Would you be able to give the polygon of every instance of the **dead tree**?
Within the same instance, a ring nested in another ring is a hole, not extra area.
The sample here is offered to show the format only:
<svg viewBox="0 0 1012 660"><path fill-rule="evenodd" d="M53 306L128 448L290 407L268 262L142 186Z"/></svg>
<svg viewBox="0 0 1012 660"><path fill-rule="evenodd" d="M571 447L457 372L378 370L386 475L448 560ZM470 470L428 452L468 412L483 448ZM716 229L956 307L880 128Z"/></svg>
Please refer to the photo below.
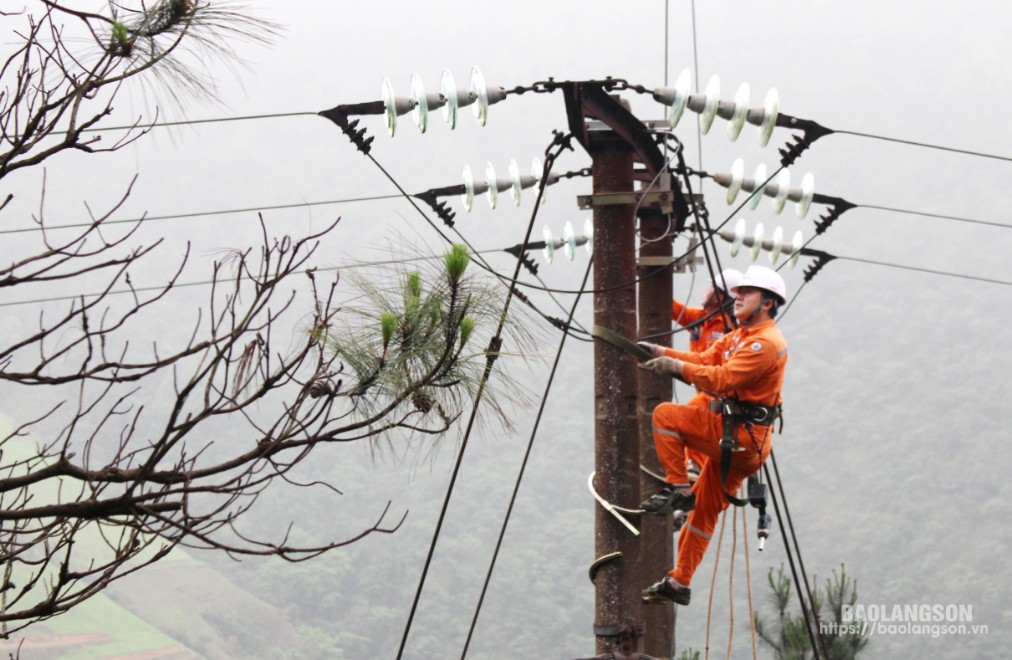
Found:
<svg viewBox="0 0 1012 660"><path fill-rule="evenodd" d="M21 333L0 335L0 400L46 402L39 412L5 406L4 414L16 420L12 432L0 435L0 616L4 635L74 607L114 581L158 560L179 543L240 554L277 555L296 562L371 534L394 532L403 519L389 514L390 503L377 505L373 524L316 547L295 547L282 529L259 539L243 530L239 520L274 481L299 484L293 471L321 444L445 434L463 410L495 355L480 347L494 325L502 295L466 271L468 254L456 246L434 270L362 280L372 304L356 310L336 308L337 277L313 269L314 250L337 223L312 236L272 238L261 218L262 237L257 248L238 248L216 263L184 336L148 342L135 329L180 309L178 293L189 252L156 290L134 286L131 274L147 268L160 243L139 244L135 228L115 231L109 225L115 206L71 233L49 231L41 203L32 250L4 251L0 272L0 301L24 300L55 285L76 295L70 300L45 307ZM132 77L163 74L184 82L193 92L207 91L207 82L189 74L174 56L190 41L228 53L218 35L267 39L273 27L209 3L169 0L144 4L122 16L90 15L44 0L37 14L4 14L4 21L21 20L23 45L3 64L0 98L0 187L10 172L39 164L67 150L97 151L100 147L88 129L102 126L119 86ZM63 35L66 19L84 25L91 36L91 55L71 51ZM118 149L146 132L140 124L106 149ZM0 228L11 223L0 206Z"/></svg>

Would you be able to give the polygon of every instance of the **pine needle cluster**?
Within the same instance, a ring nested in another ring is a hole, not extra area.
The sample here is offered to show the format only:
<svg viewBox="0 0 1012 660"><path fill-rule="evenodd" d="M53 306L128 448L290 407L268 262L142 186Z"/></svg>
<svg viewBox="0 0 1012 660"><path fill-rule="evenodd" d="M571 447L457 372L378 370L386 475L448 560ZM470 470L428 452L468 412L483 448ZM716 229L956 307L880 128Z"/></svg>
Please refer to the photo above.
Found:
<svg viewBox="0 0 1012 660"><path fill-rule="evenodd" d="M503 319L502 345L511 348L511 356L527 357L534 345L525 324L514 318L519 312L513 311L504 318L505 290L497 283L467 270L471 258L463 245L453 245L438 264L423 270L395 270L348 276L360 295L355 306L342 308L341 325L330 329L325 343L343 362L344 390L350 394L358 414L367 419L415 419L414 423L398 426L440 437L476 398L487 367L502 354L490 343ZM486 422L492 417L505 428L510 428L509 405L526 402L524 390L510 375L510 368L500 363L484 387L480 410Z"/></svg>

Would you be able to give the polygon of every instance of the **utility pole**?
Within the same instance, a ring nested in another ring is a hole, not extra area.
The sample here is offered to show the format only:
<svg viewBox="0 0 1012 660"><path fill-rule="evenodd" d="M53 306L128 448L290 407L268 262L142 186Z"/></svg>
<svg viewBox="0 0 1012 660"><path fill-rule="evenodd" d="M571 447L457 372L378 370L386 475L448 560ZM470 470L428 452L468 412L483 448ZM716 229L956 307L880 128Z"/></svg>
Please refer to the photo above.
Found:
<svg viewBox="0 0 1012 660"><path fill-rule="evenodd" d="M647 207L640 210L640 230L641 244L637 273L639 280L639 336L663 335L650 341L657 344L670 345L670 335L665 335L671 328L672 269L671 262L673 252L670 234L674 227L667 214L654 207ZM643 516L641 524L641 553L640 567L645 586L659 579L673 567L673 515ZM639 413L640 464L653 474L664 476L654 447L652 429L652 412L657 405L671 400L673 387L671 380L640 369L639 376ZM676 611L673 603L652 604L644 609L645 637L642 651L659 659L673 656ZM662 484L655 478L641 471L641 494L644 499L658 490Z"/></svg>
<svg viewBox="0 0 1012 660"><path fill-rule="evenodd" d="M637 369L635 359L610 344L596 341L594 351L595 393L595 487L604 500L626 507L635 507L639 500L639 437L635 431L637 411ZM594 271L594 287L608 292L594 295L594 323L628 337L636 334L635 263L635 217L632 204L597 206L593 211L595 248ZM641 626L638 577L639 539L603 508L597 507L595 521L595 550L597 558L620 551L622 558L600 569L596 578L596 608L595 630L598 654L613 650L616 636ZM608 130L590 136L589 149L592 160L593 194L632 193L633 150Z"/></svg>
<svg viewBox="0 0 1012 660"><path fill-rule="evenodd" d="M652 181L659 181L665 161L649 129L618 99L609 95L600 83L565 83L563 87L570 129L592 158L593 194L582 201L593 209L594 235L594 324L631 339L638 336L636 304L636 210L648 200L633 191L635 160L646 168L638 171ZM640 522L646 540L630 531L613 513L597 506L595 516L595 568L592 572L596 590L594 627L597 654L615 653L617 657L635 657L644 631L644 609L640 592L673 565L671 516ZM641 500L640 465L642 452L653 454L652 436L641 446L641 425L646 407L670 399L670 381L665 394L654 378L645 387L647 402L642 402L636 359L610 344L600 341L595 343L595 490L606 503L626 508L637 508ZM648 285L640 300L648 307L646 324L661 326L660 313L670 329L670 277L666 272L655 274L656 285ZM662 659L672 655L673 607L655 606L662 612L648 615L659 631L650 634L649 644ZM680 213L684 220L686 205L678 190L650 193ZM656 256L671 255L671 236L655 243ZM649 219L647 231L657 233L661 223L667 232L669 222ZM644 558L649 566L650 577L640 567ZM649 464L656 468L656 457Z"/></svg>

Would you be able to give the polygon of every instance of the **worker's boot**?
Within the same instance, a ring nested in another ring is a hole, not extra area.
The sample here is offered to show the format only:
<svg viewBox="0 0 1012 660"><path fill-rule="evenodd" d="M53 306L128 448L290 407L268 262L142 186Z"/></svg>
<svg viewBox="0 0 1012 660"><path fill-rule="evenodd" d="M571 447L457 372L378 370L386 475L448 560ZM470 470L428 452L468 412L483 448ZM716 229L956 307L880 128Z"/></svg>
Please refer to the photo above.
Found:
<svg viewBox="0 0 1012 660"><path fill-rule="evenodd" d="M652 585L643 591L642 598L643 602L649 604L661 603L668 601L681 605L688 605L691 598L691 590L689 587L682 585L670 577L666 577Z"/></svg>
<svg viewBox="0 0 1012 660"><path fill-rule="evenodd" d="M643 511L650 514L663 515L679 510L686 512L693 510L695 506L695 495L688 485L676 486L667 483L660 491L643 502L640 507Z"/></svg>

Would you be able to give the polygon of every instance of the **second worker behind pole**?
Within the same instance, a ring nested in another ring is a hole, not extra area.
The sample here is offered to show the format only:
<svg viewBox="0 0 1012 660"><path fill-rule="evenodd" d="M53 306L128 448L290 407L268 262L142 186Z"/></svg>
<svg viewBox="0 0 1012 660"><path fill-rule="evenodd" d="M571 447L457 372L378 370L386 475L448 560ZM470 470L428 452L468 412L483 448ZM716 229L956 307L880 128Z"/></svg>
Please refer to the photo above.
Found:
<svg viewBox="0 0 1012 660"><path fill-rule="evenodd" d="M759 470L771 450L773 423L779 416L788 345L773 320L786 299L786 288L782 277L770 268L750 266L735 289L734 315L740 326L702 353L680 351L651 344L641 344L657 357L641 365L657 373L680 377L714 396L715 411L706 407L661 403L653 412L653 434L657 453L666 475L667 486L640 506L648 512L665 513L678 509L691 512L680 532L675 569L644 592L646 601L668 600L686 606L690 601L690 582L706 551L718 517L745 478ZM694 490L690 489L685 464L687 446L707 457Z"/></svg>
<svg viewBox="0 0 1012 660"><path fill-rule="evenodd" d="M715 285L710 286L704 296L701 307L690 307L676 300L672 300L672 320L688 330L690 338L689 351L697 353L703 352L719 339L731 331L736 326L732 314L734 296L731 292L738 284L742 276L741 272L735 269L727 268L718 275ZM686 469L690 483L695 482L705 461L705 455L687 446L686 451ZM689 400L686 405L707 406L712 397L698 390L696 396Z"/></svg>

